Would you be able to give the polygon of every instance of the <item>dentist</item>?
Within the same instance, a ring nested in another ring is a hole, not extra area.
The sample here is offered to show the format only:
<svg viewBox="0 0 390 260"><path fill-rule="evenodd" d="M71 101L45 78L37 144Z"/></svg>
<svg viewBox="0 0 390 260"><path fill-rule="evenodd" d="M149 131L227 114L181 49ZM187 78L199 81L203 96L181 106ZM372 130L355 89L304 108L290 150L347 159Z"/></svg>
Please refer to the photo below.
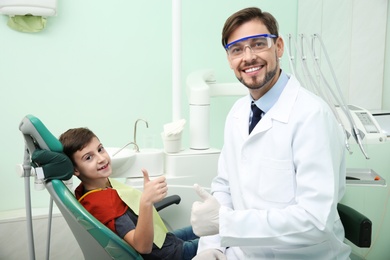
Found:
<svg viewBox="0 0 390 260"><path fill-rule="evenodd" d="M350 247L343 243L344 230L337 211L337 204L343 196L345 188L345 154L343 130L336 120L330 108L323 100L302 87L295 77L284 72L280 67L279 60L283 55L284 43L278 32L278 23L272 15L257 8L246 8L235 13L226 20L222 33L222 43L226 51L228 61L238 80L248 88L249 94L236 102L227 116L224 133L224 143L218 165L218 174L212 181L210 194L197 185L196 189L201 199L192 206L191 221L195 233L202 237L199 243L198 254L194 259L306 259L349 259Z"/></svg>

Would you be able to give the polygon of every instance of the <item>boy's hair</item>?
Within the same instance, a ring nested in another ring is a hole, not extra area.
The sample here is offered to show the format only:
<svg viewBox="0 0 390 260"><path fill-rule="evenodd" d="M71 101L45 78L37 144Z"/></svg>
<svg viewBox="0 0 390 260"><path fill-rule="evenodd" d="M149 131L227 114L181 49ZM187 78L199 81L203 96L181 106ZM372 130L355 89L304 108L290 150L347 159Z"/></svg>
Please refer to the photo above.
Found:
<svg viewBox="0 0 390 260"><path fill-rule="evenodd" d="M68 130L62 134L60 135L59 140L62 144L63 146L63 151L71 160L75 166L75 162L73 156L76 152L82 150L94 137L98 138L97 137L92 131L87 128L74 128Z"/></svg>
<svg viewBox="0 0 390 260"><path fill-rule="evenodd" d="M233 31L243 24L250 21L254 20L258 20L262 22L266 27L270 33L276 35L277 37L279 36L278 31L278 25L277 21L274 16L267 12L262 12L262 10L256 7L250 7L241 10L231 15L226 21L223 28L222 33L222 44L225 49L228 39ZM277 38L274 38L275 42Z"/></svg>

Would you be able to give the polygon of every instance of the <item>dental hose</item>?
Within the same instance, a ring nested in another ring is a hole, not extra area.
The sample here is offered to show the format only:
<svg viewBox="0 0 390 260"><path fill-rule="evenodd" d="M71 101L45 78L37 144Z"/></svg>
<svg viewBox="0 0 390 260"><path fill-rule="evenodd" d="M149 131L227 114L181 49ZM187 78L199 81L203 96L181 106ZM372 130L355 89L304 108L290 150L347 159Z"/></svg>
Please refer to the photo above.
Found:
<svg viewBox="0 0 390 260"><path fill-rule="evenodd" d="M360 132L356 125L348 108L341 92L341 89L336 78L335 73L331 65L329 57L323 42L319 34L314 34L314 36L318 38L321 44L321 46L324 52L325 57L332 75L337 90L340 98L342 100L338 101L340 105L352 127L352 134L354 137L362 152L366 159L370 158L364 149L362 142L362 138L360 134ZM335 99L338 100L337 96L336 95L333 91L329 84L322 73L320 69L319 71L321 72L321 76L329 90L331 91ZM319 70L319 66L317 61L315 64Z"/></svg>

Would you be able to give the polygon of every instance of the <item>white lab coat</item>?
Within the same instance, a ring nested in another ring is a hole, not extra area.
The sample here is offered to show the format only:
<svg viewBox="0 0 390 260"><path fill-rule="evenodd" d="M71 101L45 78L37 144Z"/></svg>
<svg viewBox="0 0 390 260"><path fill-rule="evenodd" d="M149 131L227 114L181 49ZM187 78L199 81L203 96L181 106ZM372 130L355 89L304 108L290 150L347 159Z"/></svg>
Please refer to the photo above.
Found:
<svg viewBox="0 0 390 260"><path fill-rule="evenodd" d="M210 247L220 246L229 248L227 252L228 259L345 259L349 259L350 247L343 243L344 231L336 208L345 191L345 138L342 128L337 122L329 106L321 99L300 86L295 77L291 76L276 104L266 113L250 135L248 135L248 120L250 112L250 96L243 97L236 102L227 116L225 128L224 146L219 159L218 176L212 181L212 192L222 205L219 213L220 225L220 235L202 238L198 252Z"/></svg>

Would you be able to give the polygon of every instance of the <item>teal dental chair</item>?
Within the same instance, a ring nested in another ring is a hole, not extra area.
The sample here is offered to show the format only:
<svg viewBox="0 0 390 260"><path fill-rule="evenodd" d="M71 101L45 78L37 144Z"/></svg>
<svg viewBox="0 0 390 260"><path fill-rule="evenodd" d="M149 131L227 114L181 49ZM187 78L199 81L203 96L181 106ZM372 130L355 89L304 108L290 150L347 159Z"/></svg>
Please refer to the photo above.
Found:
<svg viewBox="0 0 390 260"><path fill-rule="evenodd" d="M132 247L94 217L78 202L73 194L66 186L63 181L70 179L73 174L73 167L71 161L62 152L62 145L57 138L53 136L41 121L37 118L31 115L27 115L22 121L18 127L23 134L26 146L24 159L25 178L29 180L31 169L31 164L35 165L34 156L38 153L50 151L50 158L46 163L47 165L36 165L36 172L42 166L43 172L43 183L45 187L50 194L51 198L56 204L70 228L78 243L86 260L107 259L142 259L141 255L136 252ZM31 212L31 205L30 198L26 195L26 209L28 228L30 259L35 259ZM180 197L177 195L173 195L154 205L156 209L160 210L172 204L180 204ZM47 164L51 167L49 177L46 172L48 172ZM53 158L53 151L58 155ZM25 190L29 192L29 188Z"/></svg>

